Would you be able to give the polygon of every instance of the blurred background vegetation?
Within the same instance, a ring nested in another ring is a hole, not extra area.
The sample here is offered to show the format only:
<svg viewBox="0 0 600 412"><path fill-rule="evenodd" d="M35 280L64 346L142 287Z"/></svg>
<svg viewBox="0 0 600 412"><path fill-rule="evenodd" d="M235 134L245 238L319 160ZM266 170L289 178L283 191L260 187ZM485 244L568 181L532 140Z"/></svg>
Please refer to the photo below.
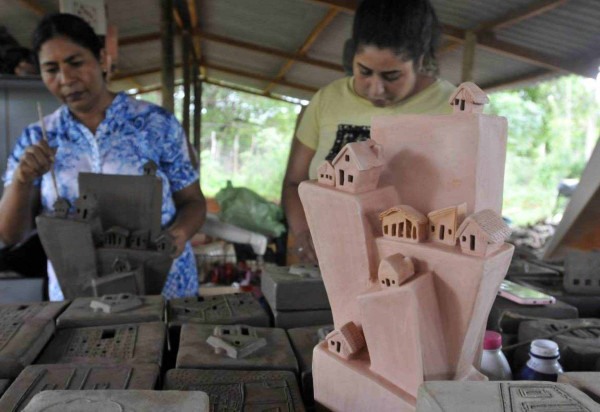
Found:
<svg viewBox="0 0 600 412"><path fill-rule="evenodd" d="M550 219L558 220L566 202L565 198L557 204L557 188L562 179L579 178L598 139L600 114L600 95L597 81L574 76L566 76L525 88L492 93L486 113L508 117L509 129L507 161L506 165L503 214L517 225L523 226ZM201 185L207 197L212 197L231 180L234 186L247 187L273 202L279 203L282 183L297 115L300 111L301 105L272 99L208 84L203 84L203 99L201 149ZM183 93L179 89L176 96L176 111L181 119ZM146 93L137 97L158 103L158 93Z"/></svg>

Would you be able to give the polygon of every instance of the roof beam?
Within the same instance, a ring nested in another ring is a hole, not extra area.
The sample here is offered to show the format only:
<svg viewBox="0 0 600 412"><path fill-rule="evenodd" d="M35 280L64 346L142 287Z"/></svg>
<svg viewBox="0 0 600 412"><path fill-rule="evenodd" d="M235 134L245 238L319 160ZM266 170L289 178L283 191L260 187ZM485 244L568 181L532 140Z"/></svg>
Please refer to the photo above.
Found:
<svg viewBox="0 0 600 412"><path fill-rule="evenodd" d="M271 77L249 72L244 71L237 69L232 69L227 67L209 63L204 61L201 65L207 69L211 69L238 76L267 82L274 81ZM129 80L136 77L158 73L161 71L160 67L156 67L133 72L116 73L110 80L117 81ZM319 89L313 87L280 79L275 83L289 87L314 93ZM181 67L181 63L175 65L175 69Z"/></svg>
<svg viewBox="0 0 600 412"><path fill-rule="evenodd" d="M202 82L214 85L236 91L250 94L262 97L269 98L276 100L281 101L292 104L296 104L285 98L270 94L269 95L265 95L260 92L247 89L227 84L217 80L213 80L206 78L202 78ZM130 93L131 96L160 90L162 86L152 86L147 88L141 88L135 93ZM177 86L181 85L181 81L176 83Z"/></svg>
<svg viewBox="0 0 600 412"><path fill-rule="evenodd" d="M332 6L322 20L318 23L305 40L301 47L297 50L296 54L300 56L305 56L306 53L321 33L333 20L339 14L339 9ZM278 73L273 79L265 88L263 92L268 94L277 83L277 81L282 80L287 73L296 61L290 58L283 66Z"/></svg>
<svg viewBox="0 0 600 412"><path fill-rule="evenodd" d="M40 5L38 1L34 0L19 0L18 2L24 7L28 9L37 15L37 16L42 17L47 14L47 10L42 6Z"/></svg>
<svg viewBox="0 0 600 412"><path fill-rule="evenodd" d="M360 0L309 0L315 3L322 4L327 6L337 8L335 9L346 11L351 13L355 12L358 7Z"/></svg>
<svg viewBox="0 0 600 412"><path fill-rule="evenodd" d="M199 36L203 39L232 46L266 54L290 60L294 60L334 71L344 72L342 65L298 55L297 53L291 53L284 51L227 37L204 31L199 29L195 31L195 35Z"/></svg>
<svg viewBox="0 0 600 412"><path fill-rule="evenodd" d="M476 29L477 32L486 31L493 31L507 28L520 22L537 16L552 10L567 3L570 0L539 0L521 9L512 11L501 17L478 25Z"/></svg>

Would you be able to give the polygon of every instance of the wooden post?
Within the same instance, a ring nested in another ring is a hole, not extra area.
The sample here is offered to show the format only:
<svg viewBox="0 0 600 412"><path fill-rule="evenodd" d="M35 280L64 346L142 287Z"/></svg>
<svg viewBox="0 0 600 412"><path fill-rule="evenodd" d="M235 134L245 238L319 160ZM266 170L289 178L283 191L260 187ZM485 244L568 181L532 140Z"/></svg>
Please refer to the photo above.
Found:
<svg viewBox="0 0 600 412"><path fill-rule="evenodd" d="M191 91L191 48L191 38L189 32L185 31L182 37L182 49L183 71L183 77L184 85L183 83L184 95L182 120L183 118L183 128L189 140L191 136L190 121L190 113Z"/></svg>
<svg viewBox="0 0 600 412"><path fill-rule="evenodd" d="M161 30L162 34L161 38L162 48L162 68L161 77L162 107L173 113L174 111L174 33L173 0L161 0L162 11L161 12Z"/></svg>
<svg viewBox="0 0 600 412"><path fill-rule="evenodd" d="M201 128L202 98L202 82L200 75L199 64L195 62L193 69L194 106L193 125L193 131L194 135L193 140L193 146L197 154L199 166L198 170L200 174L201 158Z"/></svg>
<svg viewBox="0 0 600 412"><path fill-rule="evenodd" d="M477 36L475 32L471 31L466 31L465 36L465 41L463 47L463 53L462 76L462 82L473 81L473 70L475 62L475 52L477 44Z"/></svg>

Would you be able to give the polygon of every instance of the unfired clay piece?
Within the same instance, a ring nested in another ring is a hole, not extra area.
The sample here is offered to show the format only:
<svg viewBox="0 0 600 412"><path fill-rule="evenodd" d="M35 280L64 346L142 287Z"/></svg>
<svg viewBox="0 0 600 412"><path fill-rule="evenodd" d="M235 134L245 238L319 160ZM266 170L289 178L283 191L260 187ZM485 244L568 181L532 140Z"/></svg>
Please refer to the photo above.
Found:
<svg viewBox="0 0 600 412"><path fill-rule="evenodd" d="M123 294L109 295L105 295L99 298L93 299L90 303L90 307L94 312L113 313L117 313L130 310L142 306L143 304L142 300L138 297L130 294L122 293Z"/></svg>
<svg viewBox="0 0 600 412"><path fill-rule="evenodd" d="M162 364L163 351L165 342L165 325L161 322L149 323L65 329L59 330L54 338L37 361L37 364L54 363L114 365L121 364Z"/></svg>
<svg viewBox="0 0 600 412"><path fill-rule="evenodd" d="M257 337L256 328L239 325L233 325L231 326L214 326L213 334L207 338L206 342L215 349L215 354L225 354L229 357L235 359L239 359L247 356L255 352L268 344L264 337Z"/></svg>
<svg viewBox="0 0 600 412"><path fill-rule="evenodd" d="M600 403L600 372L566 372L559 375L557 382L570 385L583 392L595 401L595 402Z"/></svg>
<svg viewBox="0 0 600 412"><path fill-rule="evenodd" d="M259 328L242 325L221 326L190 324L182 326L180 341L176 364L176 368L213 369L262 370L286 370L297 373L298 365L290 343L284 330L276 328ZM245 356L231 357L223 353L216 353L213 345L206 340L215 335L215 330L222 337L231 342L239 341L241 346L249 340L264 341L265 345L260 346Z"/></svg>
<svg viewBox="0 0 600 412"><path fill-rule="evenodd" d="M57 365L32 365L25 368L0 400L0 411L21 411L35 394L48 390L85 390L126 389L149 390L154 389L160 375L160 371L158 365L111 366Z"/></svg>
<svg viewBox="0 0 600 412"><path fill-rule="evenodd" d="M26 365L31 364L51 338L55 330L55 319L69 302L39 303L4 304L0 306L0 379L11 379L16 377Z"/></svg>
<svg viewBox="0 0 600 412"><path fill-rule="evenodd" d="M488 98L473 85L465 84L457 90L455 113L447 116L407 115L374 119L371 134L381 148L368 141L358 150L346 147L332 162L337 173L335 186L303 181L299 190L334 317L335 331L314 350L313 370L316 401L333 410L379 410L414 411L418 386L430 379L485 380L478 371L487 316L512 257L514 246L503 243L509 231L500 217L506 143L506 119L480 114L480 106ZM359 170L355 165L369 162L364 159L381 159L381 166L374 160L372 169L384 168L380 180L351 193L341 186L339 170L342 164L345 178ZM345 328L362 329L366 345L362 350L353 345L359 335ZM467 251L457 241L462 232L468 238ZM426 214L433 216L433 232ZM446 231L440 240L442 224ZM464 212L466 218L457 229Z"/></svg>
<svg viewBox="0 0 600 412"><path fill-rule="evenodd" d="M207 393L210 401L210 411L215 412L244 411L277 411L300 412L305 410L302 401L295 375L288 371L248 371L173 369L167 372L163 389L168 390L199 390Z"/></svg>
<svg viewBox="0 0 600 412"><path fill-rule="evenodd" d="M312 265L294 265L287 267L280 267L273 265L266 265L261 276L261 290L271 309L277 311L289 311L318 310L329 309L330 307L325 288L318 266Z"/></svg>
<svg viewBox="0 0 600 412"><path fill-rule="evenodd" d="M269 326L269 317L265 310L251 293L240 293L212 296L208 297L182 298L169 300L168 305L168 315L169 327L178 326L187 323L214 324L245 324L253 326Z"/></svg>
<svg viewBox="0 0 600 412"><path fill-rule="evenodd" d="M65 391L57 391L52 390L38 393L24 410L24 412L124 412L146 412L150 411L173 412L209 412L209 400L206 393L197 391L161 391L137 390Z"/></svg>
<svg viewBox="0 0 600 412"><path fill-rule="evenodd" d="M452 411L469 412L530 412L534 411L579 412L588 412L597 411L600 407L585 394L571 386L557 383L528 381L521 381L517 382L426 382L419 390L419 396L417 406L417 412L448 412Z"/></svg>
<svg viewBox="0 0 600 412"><path fill-rule="evenodd" d="M133 176L80 173L78 177L79 195L71 215L64 213L65 204L58 204L59 210L50 216L41 215L36 218L39 235L46 252L53 265L64 296L68 299L84 296L98 296L115 293L160 294L172 262L170 255L173 245L172 239L161 230L162 181L154 175ZM124 270L122 265L114 266L117 259L128 264L130 269Z"/></svg>
<svg viewBox="0 0 600 412"><path fill-rule="evenodd" d="M133 323L154 322L162 322L164 318L165 301L162 296L109 295L116 298L102 301L97 298L78 298L74 300L64 312L57 319L56 324L59 329L65 328L94 326L113 325ZM95 301L97 305L110 306L109 314L101 310L95 311L92 305ZM130 301L134 302L136 306L126 309ZM113 310L116 304L118 311ZM130 298L122 299L126 296ZM110 305L113 301L115 305Z"/></svg>

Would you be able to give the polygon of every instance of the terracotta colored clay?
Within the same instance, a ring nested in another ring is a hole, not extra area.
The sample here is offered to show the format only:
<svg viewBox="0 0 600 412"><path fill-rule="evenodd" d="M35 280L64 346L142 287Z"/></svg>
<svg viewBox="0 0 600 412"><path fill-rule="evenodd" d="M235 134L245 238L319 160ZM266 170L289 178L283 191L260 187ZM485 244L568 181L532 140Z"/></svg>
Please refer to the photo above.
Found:
<svg viewBox="0 0 600 412"><path fill-rule="evenodd" d="M336 179L334 185L303 181L299 189L334 318L334 331L314 350L313 367L315 400L331 410L375 410L414 411L419 385L429 380L486 380L478 371L487 316L509 265L514 247L503 242L510 232L500 217L507 127L505 118L479 114L488 97L474 84L462 84L452 100L456 112L448 116L407 115L373 119L372 134L374 141L348 144L332 162ZM355 184L358 176L370 177L351 189L349 176Z"/></svg>

